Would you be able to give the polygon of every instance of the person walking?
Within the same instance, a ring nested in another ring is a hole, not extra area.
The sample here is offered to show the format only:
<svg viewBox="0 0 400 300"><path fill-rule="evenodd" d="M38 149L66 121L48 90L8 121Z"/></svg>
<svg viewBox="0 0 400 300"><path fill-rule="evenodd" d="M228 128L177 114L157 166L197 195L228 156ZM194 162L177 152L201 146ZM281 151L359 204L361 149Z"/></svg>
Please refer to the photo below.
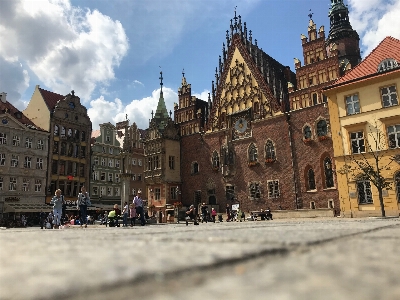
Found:
<svg viewBox="0 0 400 300"><path fill-rule="evenodd" d="M227 220L225 221L229 222L231 218L231 212L229 204L227 204L226 207Z"/></svg>
<svg viewBox="0 0 400 300"><path fill-rule="evenodd" d="M61 195L61 190L59 189L57 189L55 193L55 196L51 199L50 204L54 205L53 206L53 228L55 229L59 229L59 228L61 224L60 224L62 212L62 207L64 200L64 196Z"/></svg>
<svg viewBox="0 0 400 300"><path fill-rule="evenodd" d="M140 214L141 226L145 226L145 218L144 214L143 201L141 197L142 193L143 192L139 189L136 196L134 197L133 202L134 205L136 209L137 214Z"/></svg>
<svg viewBox="0 0 400 300"><path fill-rule="evenodd" d="M87 192L85 187L83 186L82 185L81 191L82 192L78 194L77 205L77 209L81 210L80 211L80 226L81 228L84 223L85 225L85 229L87 226L87 207L91 205L89 194Z"/></svg>
<svg viewBox="0 0 400 300"><path fill-rule="evenodd" d="M211 214L213 222L214 224L215 222L215 221L217 213L215 209L216 208L212 208Z"/></svg>
<svg viewBox="0 0 400 300"><path fill-rule="evenodd" d="M194 205L192 205L187 209L186 214L186 226L188 226L188 222L189 220L193 220L194 221L194 225L199 225L198 221L197 223L196 211Z"/></svg>

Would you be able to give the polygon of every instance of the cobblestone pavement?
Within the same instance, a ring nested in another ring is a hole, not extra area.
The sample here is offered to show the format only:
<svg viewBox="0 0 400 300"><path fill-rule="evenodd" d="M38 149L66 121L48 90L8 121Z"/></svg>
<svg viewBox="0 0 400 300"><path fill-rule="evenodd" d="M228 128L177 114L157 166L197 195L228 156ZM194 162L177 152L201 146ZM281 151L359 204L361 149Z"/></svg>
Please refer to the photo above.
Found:
<svg viewBox="0 0 400 300"><path fill-rule="evenodd" d="M99 226L90 226L86 229L77 227L61 230L42 230L35 228L0 230L0 299L196 299L318 299L400 299L400 218L377 219L338 219L306 219L229 223L203 224L199 226L176 224L110 228Z"/></svg>

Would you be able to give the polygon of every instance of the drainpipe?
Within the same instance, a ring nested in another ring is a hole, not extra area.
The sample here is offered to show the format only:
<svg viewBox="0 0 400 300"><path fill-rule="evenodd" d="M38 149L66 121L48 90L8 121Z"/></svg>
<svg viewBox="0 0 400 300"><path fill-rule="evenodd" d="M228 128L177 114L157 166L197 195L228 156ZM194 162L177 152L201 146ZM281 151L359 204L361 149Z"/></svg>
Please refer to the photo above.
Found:
<svg viewBox="0 0 400 300"><path fill-rule="evenodd" d="M298 206L298 190L296 178L295 174L294 157L294 151L293 147L291 127L290 120L290 113L286 112L285 113L286 121L288 125L289 147L290 146L291 153L291 157L293 174L293 182L295 194L295 203L296 211L299 207Z"/></svg>

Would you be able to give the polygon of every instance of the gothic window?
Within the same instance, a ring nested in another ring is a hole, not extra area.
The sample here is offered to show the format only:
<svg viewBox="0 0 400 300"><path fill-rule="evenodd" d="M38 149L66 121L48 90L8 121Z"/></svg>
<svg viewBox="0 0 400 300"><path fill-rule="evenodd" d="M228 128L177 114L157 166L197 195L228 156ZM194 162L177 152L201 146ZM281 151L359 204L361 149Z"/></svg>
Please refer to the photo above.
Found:
<svg viewBox="0 0 400 300"><path fill-rule="evenodd" d="M317 124L317 133L318 137L325 136L327 135L327 124L325 120L320 120Z"/></svg>
<svg viewBox="0 0 400 300"><path fill-rule="evenodd" d="M225 128L226 126L226 122L225 113L223 113L225 112L221 113L220 118L220 128Z"/></svg>
<svg viewBox="0 0 400 300"><path fill-rule="evenodd" d="M255 102L253 105L253 108L254 114L258 114L259 112L259 102Z"/></svg>
<svg viewBox="0 0 400 300"><path fill-rule="evenodd" d="M358 199L360 204L364 204L373 203L370 181L358 181L357 184L358 195Z"/></svg>
<svg viewBox="0 0 400 300"><path fill-rule="evenodd" d="M303 130L304 138L304 139L308 140L312 138L312 132L310 126L305 126Z"/></svg>
<svg viewBox="0 0 400 300"><path fill-rule="evenodd" d="M333 172L332 167L332 163L330 158L328 157L326 157L323 162L324 167L325 183L325 187L328 188L334 187Z"/></svg>
<svg viewBox="0 0 400 300"><path fill-rule="evenodd" d="M314 172L312 168L309 168L307 172L307 190L315 190L316 188L315 180L315 176Z"/></svg>
<svg viewBox="0 0 400 300"><path fill-rule="evenodd" d="M268 191L268 198L278 198L280 195L279 185L279 181L277 180L269 180L267 181Z"/></svg>
<svg viewBox="0 0 400 300"><path fill-rule="evenodd" d="M213 169L218 169L219 167L219 156L217 152L218 151L214 151L213 153L212 160L212 165Z"/></svg>
<svg viewBox="0 0 400 300"><path fill-rule="evenodd" d="M257 162L257 150L256 146L252 143L251 143L248 150L248 154L249 162Z"/></svg>
<svg viewBox="0 0 400 300"><path fill-rule="evenodd" d="M266 156L266 160L274 160L276 159L275 148L272 141L270 140L269 139L266 143L265 150Z"/></svg>
<svg viewBox="0 0 400 300"><path fill-rule="evenodd" d="M250 183L249 188L250 197L253 199L260 199L261 197L261 195L260 184L255 182L251 182L253 183Z"/></svg>
<svg viewBox="0 0 400 300"><path fill-rule="evenodd" d="M193 162L195 163L192 163L192 174L198 174L199 172L199 164L197 162Z"/></svg>

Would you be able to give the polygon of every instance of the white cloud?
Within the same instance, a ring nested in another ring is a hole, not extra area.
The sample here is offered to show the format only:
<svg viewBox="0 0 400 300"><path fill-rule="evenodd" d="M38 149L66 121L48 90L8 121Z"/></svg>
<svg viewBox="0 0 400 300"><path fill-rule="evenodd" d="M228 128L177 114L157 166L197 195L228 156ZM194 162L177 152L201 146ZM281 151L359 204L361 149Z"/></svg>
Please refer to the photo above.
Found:
<svg viewBox="0 0 400 300"><path fill-rule="evenodd" d="M114 124L121 121L125 120L127 114L131 125L134 121L140 129L147 129L149 124L149 119L151 119L151 111L155 113L159 99L160 93L160 89L158 89L153 91L151 96L136 100L132 100L128 105L123 105L120 99L117 98L113 101L108 101L102 96L97 99L90 101L90 107L88 110L88 114L92 122L92 126L94 130L99 128L99 124L110 122ZM173 103L177 102L178 96L174 90L170 88L164 87L163 90L163 96L168 112L173 110Z"/></svg>
<svg viewBox="0 0 400 300"><path fill-rule="evenodd" d="M11 63L18 61L26 63L30 69L46 86L60 94L65 94L73 88L84 100L89 98L94 89L99 85L107 85L114 77L114 68L118 66L129 48L128 39L120 22L112 19L96 10L92 11L71 6L69 0L15 0L11 1L2 1L0 13L0 55L6 62ZM15 86L7 86L7 89L16 90ZM0 80L0 87L4 84Z"/></svg>
<svg viewBox="0 0 400 300"><path fill-rule="evenodd" d="M210 92L209 90L205 90L199 94L197 93L191 94L194 96L199 99L206 101L208 101L208 95Z"/></svg>
<svg viewBox="0 0 400 300"><path fill-rule="evenodd" d="M362 45L365 51L363 56L367 55L387 36L391 36L400 39L400 0L349 0L350 10L350 21L354 29L359 33Z"/></svg>

